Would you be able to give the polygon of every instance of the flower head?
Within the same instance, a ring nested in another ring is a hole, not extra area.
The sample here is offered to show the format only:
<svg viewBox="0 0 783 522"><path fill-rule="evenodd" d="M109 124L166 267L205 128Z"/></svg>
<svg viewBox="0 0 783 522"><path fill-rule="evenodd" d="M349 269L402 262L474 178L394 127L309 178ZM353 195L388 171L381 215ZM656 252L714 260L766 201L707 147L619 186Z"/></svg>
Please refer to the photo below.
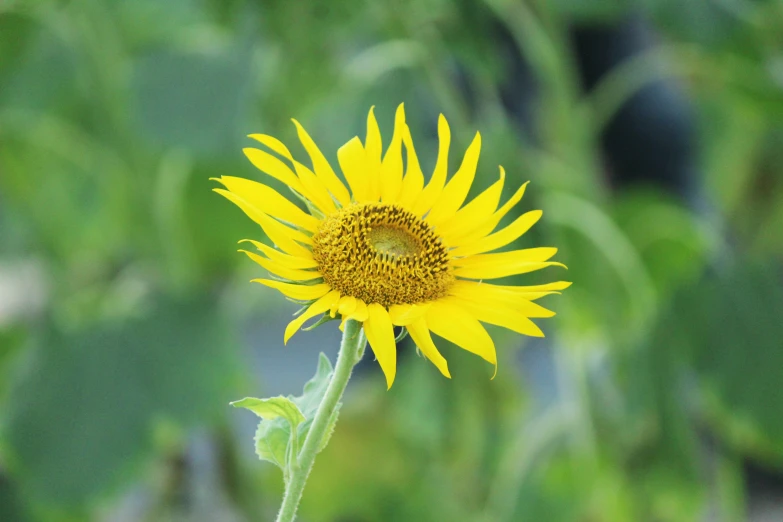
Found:
<svg viewBox="0 0 783 522"><path fill-rule="evenodd" d="M481 143L478 132L468 148L458 169L447 181L450 130L443 115L438 121L439 149L435 168L427 184L419 164L401 104L397 110L391 143L383 154L381 136L372 108L369 112L365 142L355 137L338 150L337 157L348 189L301 125L294 120L300 140L311 159L312 169L297 161L282 142L268 135L250 135L268 149L245 148L244 153L259 170L287 185L310 211L306 212L266 184L225 175L218 180L226 189L214 189L237 205L262 228L275 247L249 239L259 252L242 251L276 277L255 280L307 305L285 330L285 342L309 320L323 313L362 322L367 338L391 388L396 372L395 326L406 328L418 348L445 376L450 377L447 363L434 344L431 332L497 365L495 345L481 323L495 324L528 336L544 336L530 318L552 317L554 313L533 302L539 298L563 290L571 284L564 281L534 286L507 286L491 284L485 281L530 272L561 263L552 261L556 248L533 248L492 253L520 237L540 219L542 211L526 212L498 231L499 222L521 200L527 184L523 184L508 201L499 206L506 173L501 166L497 182L463 206L475 175Z"/></svg>

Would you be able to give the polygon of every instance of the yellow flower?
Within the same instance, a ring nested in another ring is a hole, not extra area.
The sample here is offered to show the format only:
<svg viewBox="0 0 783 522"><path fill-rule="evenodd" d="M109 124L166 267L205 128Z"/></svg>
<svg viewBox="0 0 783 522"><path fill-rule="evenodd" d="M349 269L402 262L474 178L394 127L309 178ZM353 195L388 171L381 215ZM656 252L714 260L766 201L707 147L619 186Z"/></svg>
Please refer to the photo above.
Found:
<svg viewBox="0 0 783 522"><path fill-rule="evenodd" d="M426 186L401 105L396 111L394 133L384 155L381 136L372 108L369 112L365 142L355 136L337 151L337 158L350 192L302 126L294 119L298 135L311 160L312 169L297 161L282 142L266 134L249 135L275 154L255 148L243 149L246 155L259 170L287 185L306 204L309 214L265 184L226 175L217 180L226 188L214 190L232 201L260 226L277 248L249 240L260 252L242 251L276 277L255 280L309 306L286 327L285 342L310 319L324 313L362 322L367 339L391 387L397 370L394 326L405 327L420 350L446 377L450 377L446 361L435 346L430 331L497 366L496 347L481 322L498 325L528 336L544 336L530 318L552 317L554 313L533 302L538 298L564 289L571 284L563 281L535 286L500 286L484 281L530 272L561 263L550 261L557 248L535 248L489 253L509 244L530 229L543 214L538 210L526 212L505 227L495 231L502 218L522 199L527 182L507 201L498 207L505 178L503 167L495 184L463 206L475 175L481 143L478 132L458 168L447 182L450 130L442 114L438 121L439 149L434 172Z"/></svg>

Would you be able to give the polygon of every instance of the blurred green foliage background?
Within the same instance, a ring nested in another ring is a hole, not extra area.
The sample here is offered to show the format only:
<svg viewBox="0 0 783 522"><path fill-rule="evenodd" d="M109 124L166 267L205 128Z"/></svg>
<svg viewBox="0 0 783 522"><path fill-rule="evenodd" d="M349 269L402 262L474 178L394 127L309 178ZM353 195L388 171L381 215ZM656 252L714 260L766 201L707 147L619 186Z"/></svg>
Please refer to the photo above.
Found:
<svg viewBox="0 0 783 522"><path fill-rule="evenodd" d="M236 252L236 241L262 232L236 209L211 192L210 176L262 177L240 153L251 131L272 134L295 146L291 116L301 121L332 160L339 145L364 132L365 113L373 103L388 137L396 105L403 101L425 170L432 167L437 115L443 111L451 123L458 153L478 129L485 143L474 195L494 181L499 163L509 172L508 194L528 178L532 183L518 212L542 207L545 218L520 244L557 245L569 272L543 274L575 281L565 294L544 301L560 313L545 324L546 342L530 342L495 330L501 364L497 380L479 359L446 345L454 379L445 380L406 345L396 386L388 393L372 360L351 384L333 442L317 461L300 514L303 521L593 522L783 520L783 3L779 0L599 0L406 0L310 2L294 0L5 0L0 2L0 521L272 520L282 489L279 471L252 455L252 415L227 407L231 399L296 392L315 368L319 350L333 355L339 338L333 323L303 334L283 349L283 326L295 306L248 281L261 270ZM693 188L683 197L655 186L612 183L600 137L619 109L641 89L663 80L686 99L695 129ZM578 73L572 27L613 27L632 16L644 21L653 43L585 88ZM522 59L535 86L532 95L508 72ZM508 99L529 99L529 121L521 124Z"/></svg>

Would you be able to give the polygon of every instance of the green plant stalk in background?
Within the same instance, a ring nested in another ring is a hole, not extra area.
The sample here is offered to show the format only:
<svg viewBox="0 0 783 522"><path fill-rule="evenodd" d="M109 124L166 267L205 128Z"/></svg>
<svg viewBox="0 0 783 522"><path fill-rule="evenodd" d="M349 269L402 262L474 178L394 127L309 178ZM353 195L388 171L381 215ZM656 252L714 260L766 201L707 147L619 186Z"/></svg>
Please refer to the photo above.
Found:
<svg viewBox="0 0 783 522"><path fill-rule="evenodd" d="M335 413L348 383L354 367L363 353L366 340L360 323L349 319L345 324L343 335L335 369L316 414L301 451L297 457L291 459L290 475L286 485L282 505L277 517L277 522L293 522L302 496L306 481L313 467L316 456L324 446L323 439L328 438L334 427Z"/></svg>

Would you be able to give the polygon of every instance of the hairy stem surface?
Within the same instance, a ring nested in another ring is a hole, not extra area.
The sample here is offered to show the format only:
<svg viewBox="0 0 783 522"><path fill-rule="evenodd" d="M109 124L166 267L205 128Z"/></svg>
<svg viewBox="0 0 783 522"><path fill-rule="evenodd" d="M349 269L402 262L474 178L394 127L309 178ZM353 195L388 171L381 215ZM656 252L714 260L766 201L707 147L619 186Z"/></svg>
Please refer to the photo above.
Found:
<svg viewBox="0 0 783 522"><path fill-rule="evenodd" d="M277 522L293 522L302 496L306 481L313 467L319 448L329 426L329 422L345 390L354 366L359 360L359 353L363 350L366 340L360 323L353 320L348 320L345 325L339 353L332 378L317 411L299 456L295 459L291 469L290 477L286 485L283 501L277 517Z"/></svg>

